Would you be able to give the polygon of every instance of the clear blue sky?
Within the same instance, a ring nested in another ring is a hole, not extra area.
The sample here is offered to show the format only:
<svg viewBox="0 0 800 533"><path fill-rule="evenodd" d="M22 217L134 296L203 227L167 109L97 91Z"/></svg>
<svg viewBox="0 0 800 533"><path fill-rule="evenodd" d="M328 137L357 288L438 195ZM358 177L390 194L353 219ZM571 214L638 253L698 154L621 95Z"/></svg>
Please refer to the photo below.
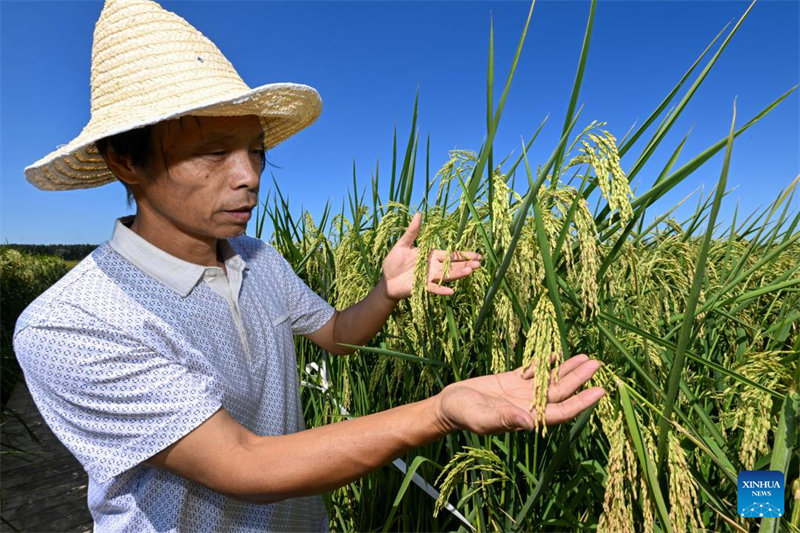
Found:
<svg viewBox="0 0 800 533"><path fill-rule="evenodd" d="M304 82L320 90L324 103L322 115L314 125L269 152L276 178L296 210L302 205L318 218L327 200L339 207L351 185L354 159L360 184L367 185L379 158L383 177L390 171L392 130L396 125L403 144L407 138L415 92L420 91L420 134L431 137L431 169L437 169L452 148L478 149L485 133L485 86L490 16L494 16L497 85L503 85L528 10L529 2L366 2L165 2L161 4L184 17L219 46L251 86L280 81ZM20 243L100 243L109 237L116 217L128 214L123 187L116 183L94 189L65 192L43 192L24 181L23 168L76 136L89 119L89 78L92 31L102 6L98 1L45 2L0 0L0 74L2 241ZM620 139L634 122L645 119L719 30L744 12L748 2L732 1L599 1L591 49L580 101L585 106L579 127L594 119L608 122L608 128ZM757 4L651 164L639 176L642 191L651 183L671 151L687 131L692 131L679 164L725 136L730 124L734 96L741 124L800 80L800 2L763 0ZM519 150L521 136L528 138L548 112L551 117L530 155L532 164L543 162L553 147L563 123L589 8L589 1L539 1L495 143L496 158ZM727 198L721 217L728 220L737 201L745 213L769 202L800 173L799 100L797 92L735 143L729 186L738 188ZM664 209L699 186L712 187L720 175L721 157L716 157L660 205ZM423 152L417 169L425 168ZM624 169L634 161L623 159Z"/></svg>

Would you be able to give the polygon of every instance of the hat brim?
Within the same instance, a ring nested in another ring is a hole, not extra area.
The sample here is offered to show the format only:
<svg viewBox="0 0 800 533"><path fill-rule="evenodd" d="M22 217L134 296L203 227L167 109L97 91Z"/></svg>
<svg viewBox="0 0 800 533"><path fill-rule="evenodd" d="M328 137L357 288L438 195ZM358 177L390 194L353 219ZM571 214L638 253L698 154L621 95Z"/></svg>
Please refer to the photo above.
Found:
<svg viewBox="0 0 800 533"><path fill-rule="evenodd" d="M292 83L275 83L262 86L225 99L211 102L197 102L167 115L150 117L141 116L147 110L140 110L140 117L134 116L127 122L111 126L91 120L76 138L33 164L25 168L25 179L41 190L70 190L97 187L117 180L97 150L95 142L103 138L134 129L187 115L208 116L232 116L255 115L260 117L265 136L264 147L270 149L314 122L321 112L322 102L317 90L305 85Z"/></svg>

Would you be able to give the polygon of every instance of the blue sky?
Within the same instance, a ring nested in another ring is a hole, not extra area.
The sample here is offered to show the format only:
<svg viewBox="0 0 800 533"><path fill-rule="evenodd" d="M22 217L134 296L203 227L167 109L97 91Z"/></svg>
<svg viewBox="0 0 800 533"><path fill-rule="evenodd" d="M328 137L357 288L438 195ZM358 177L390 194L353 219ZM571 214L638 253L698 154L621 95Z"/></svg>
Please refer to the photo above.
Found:
<svg viewBox="0 0 800 533"><path fill-rule="evenodd" d="M284 81L305 83L319 89L325 106L318 122L269 152L273 173L292 206L318 217L328 201L339 207L351 186L354 159L360 185L366 185L380 160L382 178L389 175L393 127L404 145L408 135L415 92L420 93L419 128L423 140L430 134L432 172L439 168L452 148L478 149L485 134L485 87L490 16L495 26L496 85L503 85L530 4L522 1L358 2L168 2L161 5L180 14L214 41L251 86ZM89 76L92 29L102 7L100 1L48 2L0 0L0 116L2 241L20 243L100 243L109 237L116 217L128 214L123 187L116 183L91 190L43 193L24 181L23 168L76 136L89 119ZM585 106L578 126L600 119L620 139L634 122L644 120L719 30L746 11L747 1L599 1L590 54L579 102ZM645 191L683 135L692 130L678 165L727 135L735 96L737 100L737 123L741 124L800 81L799 1L763 0L757 4L652 161L632 183ZM529 155L532 164L544 162L559 136L572 86L590 2L539 0L494 145L497 159L519 149L522 136L528 139L548 112L550 119ZM797 93L736 141L728 184L736 189L727 197L720 217L729 221L736 203L746 213L772 201L800 172L799 98ZM718 155L650 213L659 214L698 187L715 185L723 162ZM625 158L622 168L629 169L634 158ZM272 179L265 175L262 197ZM425 168L423 151L417 169Z"/></svg>

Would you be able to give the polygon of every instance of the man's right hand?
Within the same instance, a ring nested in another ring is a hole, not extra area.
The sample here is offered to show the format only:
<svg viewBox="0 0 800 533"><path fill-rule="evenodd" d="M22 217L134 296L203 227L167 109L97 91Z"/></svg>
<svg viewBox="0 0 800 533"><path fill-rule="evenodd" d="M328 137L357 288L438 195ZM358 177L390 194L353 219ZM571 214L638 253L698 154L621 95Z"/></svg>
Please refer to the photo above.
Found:
<svg viewBox="0 0 800 533"><path fill-rule="evenodd" d="M466 430L481 434L493 434L519 430L532 430L534 426L534 416L530 410L533 371L529 370L523 374L522 368L504 373L473 378L448 385L437 397L442 431ZM599 400L606 393L602 387L593 387L574 395L575 391L588 381L600 366L600 362L582 354L571 357L560 366L558 383L551 381L548 391L548 401L545 414L546 425L560 424L573 418Z"/></svg>

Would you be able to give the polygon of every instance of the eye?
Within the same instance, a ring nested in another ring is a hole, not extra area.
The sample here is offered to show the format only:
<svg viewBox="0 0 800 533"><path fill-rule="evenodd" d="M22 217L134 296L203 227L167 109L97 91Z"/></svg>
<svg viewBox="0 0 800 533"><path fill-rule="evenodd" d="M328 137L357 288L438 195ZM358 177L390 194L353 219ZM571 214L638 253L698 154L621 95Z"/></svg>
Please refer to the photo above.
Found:
<svg viewBox="0 0 800 533"><path fill-rule="evenodd" d="M200 156L206 159L215 161L222 160L226 157L228 153L226 150L218 149L208 149L200 151Z"/></svg>
<svg viewBox="0 0 800 533"><path fill-rule="evenodd" d="M262 170L266 164L266 158L265 151L262 146L259 148L251 150L251 155L258 160L258 161Z"/></svg>

